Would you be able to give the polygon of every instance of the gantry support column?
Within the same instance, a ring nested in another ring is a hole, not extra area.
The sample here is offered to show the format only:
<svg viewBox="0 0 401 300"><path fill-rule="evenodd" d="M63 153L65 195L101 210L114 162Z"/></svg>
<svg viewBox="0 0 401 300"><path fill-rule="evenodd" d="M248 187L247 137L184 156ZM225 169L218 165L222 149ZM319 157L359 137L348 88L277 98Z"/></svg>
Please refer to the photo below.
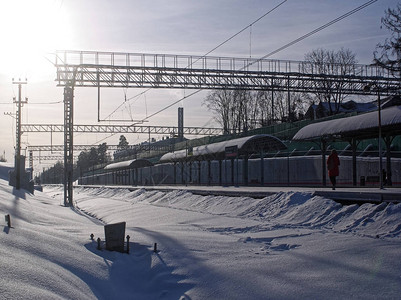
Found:
<svg viewBox="0 0 401 300"><path fill-rule="evenodd" d="M73 101L74 93L73 86L68 86L68 85L64 87L64 206L73 206Z"/></svg>
<svg viewBox="0 0 401 300"><path fill-rule="evenodd" d="M22 80L14 81L13 79L13 84L18 84L18 100L16 100L17 105L16 122L16 137L15 158L15 172L16 176L15 180L15 187L18 191L19 190L21 186L21 157L20 153L21 149L21 108L22 104L21 93L21 85L27 83L27 81L20 81Z"/></svg>

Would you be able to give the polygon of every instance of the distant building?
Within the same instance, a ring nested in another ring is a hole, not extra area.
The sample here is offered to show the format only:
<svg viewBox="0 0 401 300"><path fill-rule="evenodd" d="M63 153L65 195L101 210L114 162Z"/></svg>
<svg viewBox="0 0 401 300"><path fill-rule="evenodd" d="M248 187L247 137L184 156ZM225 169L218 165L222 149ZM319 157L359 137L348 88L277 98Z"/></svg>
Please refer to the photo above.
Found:
<svg viewBox="0 0 401 300"><path fill-rule="evenodd" d="M354 113L352 112L361 113L366 112L373 111L377 109L377 105L375 102L361 103L356 102L352 100L342 103L338 106L334 103L321 102L318 104L312 104L307 111L305 115L305 119L312 119L312 120L326 117L332 114L345 113ZM331 104L331 110L329 109Z"/></svg>
<svg viewBox="0 0 401 300"><path fill-rule="evenodd" d="M312 120L326 117L331 115L330 112L330 104L333 114L344 113L362 113L377 110L378 105L377 100L365 103L357 102L352 100L340 104L339 108L333 103L321 102L318 104L312 104L307 111L305 115L305 119L312 119ZM385 97L381 99L381 109L386 108L392 106L396 106L401 105L401 98L399 95L393 96Z"/></svg>

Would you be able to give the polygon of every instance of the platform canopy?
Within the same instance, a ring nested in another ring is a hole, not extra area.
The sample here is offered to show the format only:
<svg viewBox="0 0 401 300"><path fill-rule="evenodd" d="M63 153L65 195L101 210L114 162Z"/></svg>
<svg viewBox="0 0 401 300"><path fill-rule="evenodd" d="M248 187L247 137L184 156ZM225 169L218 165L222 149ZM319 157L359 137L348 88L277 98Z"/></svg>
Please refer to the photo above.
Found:
<svg viewBox="0 0 401 300"><path fill-rule="evenodd" d="M337 119L311 124L304 127L297 132L293 138L293 140L311 140L323 138L330 138L347 139L352 138L363 139L377 137L378 135L378 111L371 112L346 118ZM393 136L401 134L401 106L393 106L382 110L381 111L381 124L382 134Z"/></svg>
<svg viewBox="0 0 401 300"><path fill-rule="evenodd" d="M123 161L110 164L105 166L104 169L105 170L113 170L132 169L145 167L149 166L153 166L153 163L145 159L135 159L133 160Z"/></svg>
<svg viewBox="0 0 401 300"><path fill-rule="evenodd" d="M273 136L265 134L261 134L259 135L249 136L206 145L195 147L191 150L182 150L165 154L161 157L160 162L170 162L194 159L201 160L220 159L224 159L229 151L233 156L257 154L264 152L287 149L286 145L279 139Z"/></svg>

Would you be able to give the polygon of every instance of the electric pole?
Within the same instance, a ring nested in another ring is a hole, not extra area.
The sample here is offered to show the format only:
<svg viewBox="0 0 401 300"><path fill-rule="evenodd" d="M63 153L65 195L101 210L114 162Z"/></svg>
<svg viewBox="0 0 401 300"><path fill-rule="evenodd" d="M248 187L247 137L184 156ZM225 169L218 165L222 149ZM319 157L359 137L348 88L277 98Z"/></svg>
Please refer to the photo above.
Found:
<svg viewBox="0 0 401 300"><path fill-rule="evenodd" d="M18 84L18 101L17 99L16 101L14 97L14 103L18 104L17 105L16 122L16 139L15 158L16 186L15 186L17 190L19 190L21 185L21 158L20 154L21 146L21 108L23 103L27 103L27 99L26 97L24 102L22 102L21 97L21 88L22 84L27 84L27 80L23 81L22 82L20 78L18 81L14 81L14 78L12 84Z"/></svg>

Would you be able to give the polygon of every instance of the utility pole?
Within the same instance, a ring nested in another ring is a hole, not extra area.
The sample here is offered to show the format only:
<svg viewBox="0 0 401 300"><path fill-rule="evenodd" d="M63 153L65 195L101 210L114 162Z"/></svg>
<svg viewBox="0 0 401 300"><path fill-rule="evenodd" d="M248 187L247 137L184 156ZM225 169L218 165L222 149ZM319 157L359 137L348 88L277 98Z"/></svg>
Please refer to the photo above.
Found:
<svg viewBox="0 0 401 300"><path fill-rule="evenodd" d="M18 84L18 100L16 101L14 97L14 103L18 104L17 105L16 122L16 140L15 157L15 161L16 183L16 189L19 190L21 185L21 158L20 154L21 146L21 108L23 103L27 103L28 97L27 99L26 97L24 102L22 102L21 97L21 88L22 84L27 84L27 80L23 81L20 79L16 82L13 78L13 84Z"/></svg>
<svg viewBox="0 0 401 300"><path fill-rule="evenodd" d="M73 84L64 86L64 206L73 206L73 106L74 88Z"/></svg>

